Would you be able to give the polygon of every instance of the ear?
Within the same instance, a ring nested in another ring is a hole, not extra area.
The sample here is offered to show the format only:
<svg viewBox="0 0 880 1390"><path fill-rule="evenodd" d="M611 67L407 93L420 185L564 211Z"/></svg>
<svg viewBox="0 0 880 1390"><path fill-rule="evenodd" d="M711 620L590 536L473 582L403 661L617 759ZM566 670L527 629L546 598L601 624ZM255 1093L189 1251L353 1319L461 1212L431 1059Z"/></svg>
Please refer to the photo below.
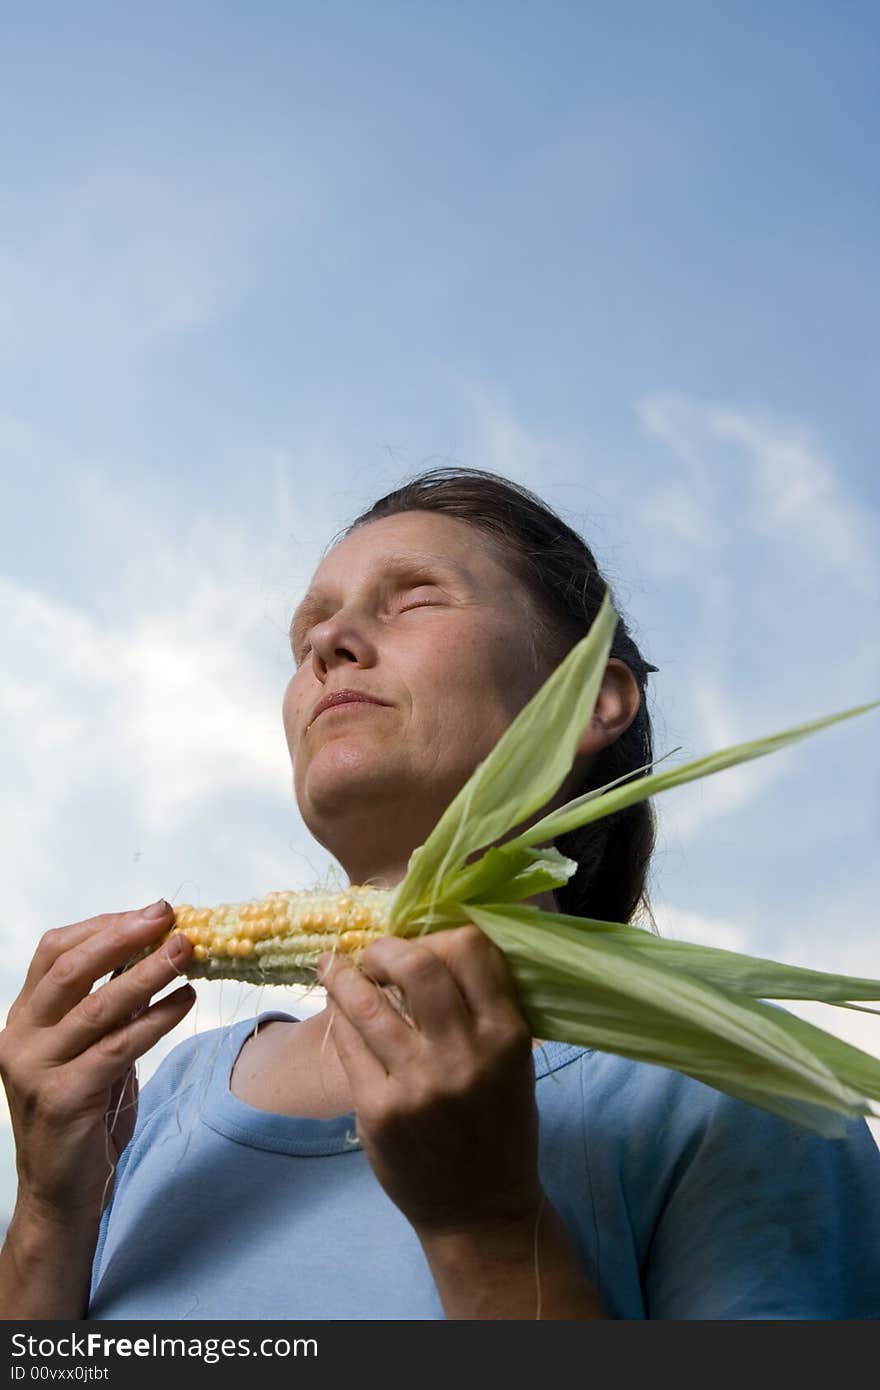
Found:
<svg viewBox="0 0 880 1390"><path fill-rule="evenodd" d="M592 718L579 740L576 757L592 758L622 735L636 717L641 703L641 695L637 680L628 665L618 658L609 658Z"/></svg>

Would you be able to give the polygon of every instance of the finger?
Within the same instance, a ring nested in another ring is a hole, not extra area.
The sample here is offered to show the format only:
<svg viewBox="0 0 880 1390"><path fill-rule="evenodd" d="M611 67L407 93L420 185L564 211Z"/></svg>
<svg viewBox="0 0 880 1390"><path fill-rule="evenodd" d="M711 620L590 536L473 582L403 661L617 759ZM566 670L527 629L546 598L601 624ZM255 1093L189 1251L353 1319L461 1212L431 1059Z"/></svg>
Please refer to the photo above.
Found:
<svg viewBox="0 0 880 1390"><path fill-rule="evenodd" d="M155 942L169 930L173 919L173 910L166 904L159 915L150 915L146 912L120 914L106 919L103 929L86 937L57 955L34 989L30 1004L30 1019L39 1026L52 1026L61 1020L91 989L95 981Z"/></svg>
<svg viewBox="0 0 880 1390"><path fill-rule="evenodd" d="M363 1098L380 1086L387 1086L388 1072L368 1046L360 1033L335 1004L330 1004L328 1029L350 1086L354 1110L358 1109Z"/></svg>
<svg viewBox="0 0 880 1390"><path fill-rule="evenodd" d="M114 1085L134 1063L180 1022L195 1001L196 993L192 985L186 984L155 1003L134 1019L102 1038L86 1051L64 1066L63 1074L67 1083L66 1094L71 1105L94 1096L96 1092Z"/></svg>
<svg viewBox="0 0 880 1390"><path fill-rule="evenodd" d="M385 937L371 944L362 957L362 970L380 984L396 986L403 992L411 1016L416 1028L432 1041L449 1040L453 1035L473 1032L473 1016L457 983L443 959L427 948L423 941L410 941L392 937Z"/></svg>
<svg viewBox="0 0 880 1390"><path fill-rule="evenodd" d="M142 1013L152 997L184 971L192 953L192 944L181 933L174 933L165 944L123 975L106 983L83 998L51 1030L52 1059L63 1063L84 1052L101 1038L112 1032Z"/></svg>
<svg viewBox="0 0 880 1390"><path fill-rule="evenodd" d="M502 953L479 928L472 924L438 931L419 938L419 942L445 964L472 1013L484 1018L491 1017L508 1020L514 1015L521 1019L521 1010L513 977Z"/></svg>
<svg viewBox="0 0 880 1390"><path fill-rule="evenodd" d="M328 997L360 1035L363 1041L387 1073L398 1072L419 1052L421 1041L416 1030L408 1025L375 982L367 978L361 970L347 959L336 955L322 957L318 967L320 983L326 988Z"/></svg>
<svg viewBox="0 0 880 1390"><path fill-rule="evenodd" d="M26 1003L42 979L60 955L92 937L104 932L116 924L143 917L149 908L119 913L101 915L59 928L50 929L42 937L31 960L24 984L15 1004ZM165 920L164 912L160 920Z"/></svg>

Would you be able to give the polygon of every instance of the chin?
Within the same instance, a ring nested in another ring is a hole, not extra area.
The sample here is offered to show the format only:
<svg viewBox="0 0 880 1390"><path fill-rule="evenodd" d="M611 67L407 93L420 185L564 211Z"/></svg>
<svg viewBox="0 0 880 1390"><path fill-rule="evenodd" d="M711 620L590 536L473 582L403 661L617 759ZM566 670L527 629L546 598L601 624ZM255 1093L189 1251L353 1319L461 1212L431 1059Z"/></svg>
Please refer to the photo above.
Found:
<svg viewBox="0 0 880 1390"><path fill-rule="evenodd" d="M301 778L295 778L295 792L301 813L312 833L316 833L309 821L313 813L323 825L328 817L337 818L356 809L359 803L372 814L377 803L392 795L398 800L402 783L401 772L387 757L352 740L337 739L316 752Z"/></svg>

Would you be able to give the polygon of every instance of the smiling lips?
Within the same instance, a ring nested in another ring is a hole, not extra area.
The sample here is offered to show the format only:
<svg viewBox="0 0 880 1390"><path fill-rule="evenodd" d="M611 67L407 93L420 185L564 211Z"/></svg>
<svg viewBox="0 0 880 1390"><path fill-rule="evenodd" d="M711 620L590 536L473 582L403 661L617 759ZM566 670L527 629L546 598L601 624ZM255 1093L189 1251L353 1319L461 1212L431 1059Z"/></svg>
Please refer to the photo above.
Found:
<svg viewBox="0 0 880 1390"><path fill-rule="evenodd" d="M358 703L366 703L380 705L385 703L360 691L344 689L322 698L315 707L308 728L312 725L321 713L330 708L345 704Z"/></svg>

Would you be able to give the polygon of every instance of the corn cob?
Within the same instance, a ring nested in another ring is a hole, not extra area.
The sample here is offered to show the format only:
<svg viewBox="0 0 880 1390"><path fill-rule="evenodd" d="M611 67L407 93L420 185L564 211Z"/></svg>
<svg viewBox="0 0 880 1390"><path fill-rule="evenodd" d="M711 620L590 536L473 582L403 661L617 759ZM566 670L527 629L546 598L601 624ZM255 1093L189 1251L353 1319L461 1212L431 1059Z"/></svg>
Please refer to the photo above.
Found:
<svg viewBox="0 0 880 1390"><path fill-rule="evenodd" d="M317 959L330 950L358 960L368 944L386 933L391 890L356 885L337 893L321 891L273 892L261 899L234 905L222 904L213 908L200 908L185 904L175 908L175 924L151 950L155 950L174 933L184 934L193 945L193 952L185 973L189 979L228 979L257 984L315 983Z"/></svg>

